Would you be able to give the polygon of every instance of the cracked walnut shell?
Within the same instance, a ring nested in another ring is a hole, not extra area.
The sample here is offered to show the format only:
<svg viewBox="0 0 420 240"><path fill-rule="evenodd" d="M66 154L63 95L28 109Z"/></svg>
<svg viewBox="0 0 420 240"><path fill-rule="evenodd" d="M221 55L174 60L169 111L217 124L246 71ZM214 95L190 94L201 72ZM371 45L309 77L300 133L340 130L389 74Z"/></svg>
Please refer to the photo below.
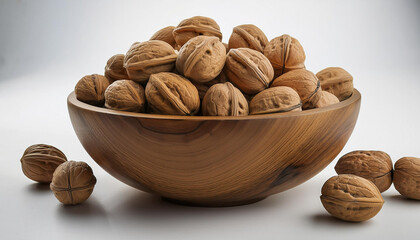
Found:
<svg viewBox="0 0 420 240"><path fill-rule="evenodd" d="M129 79L127 72L123 65L125 55L123 54L116 54L109 59L105 67L105 77L107 77L110 82L113 82L117 80L125 79Z"/></svg>
<svg viewBox="0 0 420 240"><path fill-rule="evenodd" d="M317 73L316 75L320 81L322 89L329 92L333 94L341 101L345 100L351 96L353 92L353 77L345 70L339 67L329 67Z"/></svg>
<svg viewBox="0 0 420 240"><path fill-rule="evenodd" d="M123 111L138 112L144 112L146 103L144 89L141 85L131 80L117 80L108 87L105 92L105 107L110 109Z"/></svg>
<svg viewBox="0 0 420 240"><path fill-rule="evenodd" d="M259 28L252 24L247 24L243 25L235 26L229 40L228 45L230 49L235 48L248 48L256 50L263 53L265 47L268 43L268 40L266 36Z"/></svg>
<svg viewBox="0 0 420 240"><path fill-rule="evenodd" d="M347 221L358 222L365 221L375 216L379 212L383 205L384 201L376 185L370 181L361 177L349 174L342 174L337 176L332 177L325 182L322 188L321 202L326 210L332 215L340 219Z"/></svg>
<svg viewBox="0 0 420 240"><path fill-rule="evenodd" d="M207 36L214 36L222 40L222 34L219 25L212 19L207 17L199 16L195 16L181 21L179 24L173 31L174 38L178 45L182 47L184 44L194 37L202 35Z"/></svg>
<svg viewBox="0 0 420 240"><path fill-rule="evenodd" d="M296 111L302 111L301 106L302 106L300 98L297 92L293 89L289 87L282 86L278 87L274 87L264 90L253 97L250 103L251 114L261 114L274 113Z"/></svg>
<svg viewBox="0 0 420 240"><path fill-rule="evenodd" d="M202 104L202 109L203 115L210 116L245 116L249 114L248 102L240 91L229 82L225 83L216 84L209 88L209 89L205 95Z"/></svg>
<svg viewBox="0 0 420 240"><path fill-rule="evenodd" d="M420 200L420 158L410 157L403 157L396 162L394 168L394 177L393 181L395 189L402 195L405 197L412 199Z"/></svg>
<svg viewBox="0 0 420 240"><path fill-rule="evenodd" d="M78 82L75 87L75 92L76 98L80 101L87 103L91 105L99 106L103 106L105 100L104 95L105 90L109 85L109 80L104 76L97 74L93 74L91 75L87 75L82 78Z"/></svg>

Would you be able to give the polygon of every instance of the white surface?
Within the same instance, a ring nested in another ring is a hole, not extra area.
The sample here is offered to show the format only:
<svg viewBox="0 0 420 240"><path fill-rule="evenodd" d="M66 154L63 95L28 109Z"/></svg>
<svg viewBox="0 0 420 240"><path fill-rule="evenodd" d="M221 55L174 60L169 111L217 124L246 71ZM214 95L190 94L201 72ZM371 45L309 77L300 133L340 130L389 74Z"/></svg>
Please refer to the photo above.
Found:
<svg viewBox="0 0 420 240"><path fill-rule="evenodd" d="M420 130L419 92L420 60L420 3L416 1L286 1L233 1L226 3L219 1L187 3L183 1L0 1L0 239L113 239L376 239L412 239L418 236L418 223L420 219L420 202L401 199L393 187L384 193L385 205L376 217L366 223L354 224L338 221L328 215L319 200L321 186L334 172L335 160L317 176L300 186L252 205L228 208L202 208L173 205L124 185L103 171L86 153L74 133L67 113L66 98L82 75L102 72L106 60L113 54L125 52L132 42L146 40L157 30L168 25L175 25L183 19L196 15L211 16L220 24L226 43L234 26L250 22L258 26L271 38L287 32L298 39L306 50L306 68L315 72L329 66L342 66L353 75L355 84L362 94L362 105L358 122L352 136L340 155L356 149L378 149L388 152L394 161L404 156L420 156L419 140ZM86 203L75 207L65 207L59 204L49 190L30 181L22 173L19 160L26 147L35 143L46 143L59 147L70 159L86 161L91 165L98 180L94 193Z"/></svg>

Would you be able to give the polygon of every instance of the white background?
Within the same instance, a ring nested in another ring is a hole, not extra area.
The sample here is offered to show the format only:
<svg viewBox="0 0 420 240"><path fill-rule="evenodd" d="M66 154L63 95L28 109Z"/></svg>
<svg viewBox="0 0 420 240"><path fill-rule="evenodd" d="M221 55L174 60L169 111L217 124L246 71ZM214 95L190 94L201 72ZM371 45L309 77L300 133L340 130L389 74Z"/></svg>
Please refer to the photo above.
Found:
<svg viewBox="0 0 420 240"><path fill-rule="evenodd" d="M322 184L335 173L333 168L338 158L317 176L296 188L251 205L228 208L199 208L174 205L120 183L101 169L86 153L74 133L67 113L66 98L80 78L86 74L101 73L108 58L117 53L125 53L133 42L148 40L155 31L169 25L177 25L182 19L197 15L211 16L219 23L226 43L234 26L251 22L262 29L269 39L287 33L297 38L306 50L306 67L314 72L330 66L341 66L353 74L355 87L362 93L362 105L357 125L348 143L339 156L356 149L377 149L389 153L394 162L402 156L420 156L420 112L419 108L420 78L420 1L178 1L8 1L0 0L0 239L303 239L307 238L316 239L408 239L418 237L418 224L420 220L420 202L401 198L393 187L383 194L385 205L379 214L369 221L358 224L342 222L328 215L321 205L319 197ZM70 207L60 205L48 188L34 183L23 175L19 160L25 148L34 143L47 143L58 147L71 159L85 161L91 165L98 180L95 190L90 199L82 205Z"/></svg>

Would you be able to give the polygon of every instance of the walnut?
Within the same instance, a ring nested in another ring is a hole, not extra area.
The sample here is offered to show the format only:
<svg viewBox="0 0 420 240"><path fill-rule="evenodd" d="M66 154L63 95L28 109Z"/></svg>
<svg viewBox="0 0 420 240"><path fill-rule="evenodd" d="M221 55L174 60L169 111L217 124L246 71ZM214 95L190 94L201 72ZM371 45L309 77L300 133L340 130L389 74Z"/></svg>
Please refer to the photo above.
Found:
<svg viewBox="0 0 420 240"><path fill-rule="evenodd" d="M92 170L88 164L84 162L69 161L64 163L57 167L53 175L52 181L50 185L51 190L53 191L57 199L62 203L66 205L73 205L81 203L88 199L91 194L96 183L96 179L93 174Z"/></svg>
<svg viewBox="0 0 420 240"><path fill-rule="evenodd" d="M226 61L226 50L224 46L217 37L199 36L189 40L181 49L176 60L176 69L184 76L196 82L206 82L210 81L220 74Z"/></svg>
<svg viewBox="0 0 420 240"><path fill-rule="evenodd" d="M174 68L177 55L174 49L167 43L163 41L157 40L151 40L139 43L134 43L130 48L125 57L124 62L124 67L126 68L129 78L132 80L143 84L147 82L151 74L155 73L164 72L169 72Z"/></svg>
<svg viewBox="0 0 420 240"><path fill-rule="evenodd" d="M338 98L336 96L331 93L326 91L320 90L319 93L319 97L316 103L314 103L313 107L315 108L319 108L324 107L335 104L340 102Z"/></svg>
<svg viewBox="0 0 420 240"><path fill-rule="evenodd" d="M180 48L180 47L176 42L173 36L173 30L176 28L173 26L169 26L164 28L163 28L156 32L150 39L151 40L160 40L166 42L171 45L174 49L179 50Z"/></svg>
<svg viewBox="0 0 420 240"><path fill-rule="evenodd" d="M195 37L201 35L210 36L214 36L222 40L222 34L219 26L213 19L206 17L200 16L196 16L191 18L181 21L177 27L173 30L173 34L174 38L178 45L182 47L186 42Z"/></svg>
<svg viewBox="0 0 420 240"><path fill-rule="evenodd" d="M391 186L392 182L392 162L390 157L387 153L380 151L353 151L342 156L337 163L335 167L335 171L339 174L351 174L359 176L369 180L373 182L378 188L380 192L384 192Z"/></svg>
<svg viewBox="0 0 420 240"><path fill-rule="evenodd" d="M249 114L248 102L247 101L241 92L229 82L216 84L209 88L204 98L202 103L202 107L203 115L212 116L244 116Z"/></svg>
<svg viewBox="0 0 420 240"><path fill-rule="evenodd" d="M345 100L351 96L353 92L353 77L345 70L339 67L329 67L317 73L316 75L320 81L322 89L329 92L333 94L341 101Z"/></svg>
<svg viewBox="0 0 420 240"><path fill-rule="evenodd" d="M97 74L93 74L91 75L87 75L79 80L75 87L75 92L76 98L80 101L87 103L91 105L99 106L103 106L105 100L104 95L105 90L109 85L109 80L104 76Z"/></svg>
<svg viewBox="0 0 420 240"><path fill-rule="evenodd" d="M306 56L303 48L297 39L296 39L286 34L279 37L272 39L266 46L264 50L264 55L268 58L272 65L274 69L274 76L277 77L287 72L297 69L301 69L305 67L304 63Z"/></svg>
<svg viewBox="0 0 420 240"><path fill-rule="evenodd" d="M229 48L228 44L223 42L222 42L226 50L226 53L228 53L230 49Z"/></svg>
<svg viewBox="0 0 420 240"><path fill-rule="evenodd" d="M230 81L244 93L249 94L255 94L269 87L274 75L273 69L268 59L261 53L255 50L246 48L239 48L235 49L231 49L227 56L225 68L226 73Z"/></svg>
<svg viewBox="0 0 420 240"><path fill-rule="evenodd" d="M326 210L332 215L340 219L347 221L358 222L365 221L375 216L379 212L383 205L384 201L377 187L370 181L361 177L349 174L343 174L341 175L335 176L326 181L322 188L321 202Z"/></svg>
<svg viewBox="0 0 420 240"><path fill-rule="evenodd" d="M194 115L198 112L200 105L200 101L197 89L188 79L174 73L162 72L163 73L152 74L146 86L145 93L149 109L154 113L170 115Z"/></svg>
<svg viewBox="0 0 420 240"><path fill-rule="evenodd" d="M250 103L251 114L259 114L274 113L294 111L302 111L301 106L302 106L300 98L297 92L289 87L281 86L279 87L274 87L264 90L253 97Z"/></svg>
<svg viewBox="0 0 420 240"><path fill-rule="evenodd" d="M117 80L108 87L105 92L105 107L110 109L123 111L138 112L144 112L146 103L145 98L144 88L139 84L131 80Z"/></svg>
<svg viewBox="0 0 420 240"><path fill-rule="evenodd" d="M222 70L220 74L214 79L208 82L201 83L197 82L193 82L192 81L193 85L197 88L199 95L201 101L210 87L218 83L224 83L228 81L228 80L224 71Z"/></svg>
<svg viewBox="0 0 420 240"><path fill-rule="evenodd" d="M50 145L44 144L36 144L28 147L25 151L23 155L20 159L23 173L30 179L37 182L43 183L47 183L51 182L55 169L61 164L67 161L67 159L63 152L56 148Z"/></svg>
<svg viewBox="0 0 420 240"><path fill-rule="evenodd" d="M109 59L105 67L105 77L107 77L110 82L113 82L117 80L125 79L129 79L127 72L123 65L125 55L123 54L116 54Z"/></svg>
<svg viewBox="0 0 420 240"><path fill-rule="evenodd" d="M259 28L254 25L250 24L246 24L244 25L240 25L234 28L229 40L229 49L236 48L248 48L256 50L263 53L265 47L268 43L268 40L266 36Z"/></svg>
<svg viewBox="0 0 420 240"><path fill-rule="evenodd" d="M405 197L412 199L420 200L420 158L410 157L403 157L396 162L394 168L394 173L393 177L394 177L393 181L395 189L402 195Z"/></svg>

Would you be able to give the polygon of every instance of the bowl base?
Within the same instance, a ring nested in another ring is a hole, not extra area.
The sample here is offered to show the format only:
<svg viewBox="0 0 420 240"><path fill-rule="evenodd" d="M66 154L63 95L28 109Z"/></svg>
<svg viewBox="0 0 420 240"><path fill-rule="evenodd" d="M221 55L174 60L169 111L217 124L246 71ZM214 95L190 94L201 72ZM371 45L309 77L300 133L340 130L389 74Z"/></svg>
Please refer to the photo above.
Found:
<svg viewBox="0 0 420 240"><path fill-rule="evenodd" d="M175 199L171 198L161 197L162 200L170 202L176 204L188 206L203 207L231 207L245 205L255 203L260 201L266 198L266 197L252 199L250 200L237 201L229 202L193 202Z"/></svg>

